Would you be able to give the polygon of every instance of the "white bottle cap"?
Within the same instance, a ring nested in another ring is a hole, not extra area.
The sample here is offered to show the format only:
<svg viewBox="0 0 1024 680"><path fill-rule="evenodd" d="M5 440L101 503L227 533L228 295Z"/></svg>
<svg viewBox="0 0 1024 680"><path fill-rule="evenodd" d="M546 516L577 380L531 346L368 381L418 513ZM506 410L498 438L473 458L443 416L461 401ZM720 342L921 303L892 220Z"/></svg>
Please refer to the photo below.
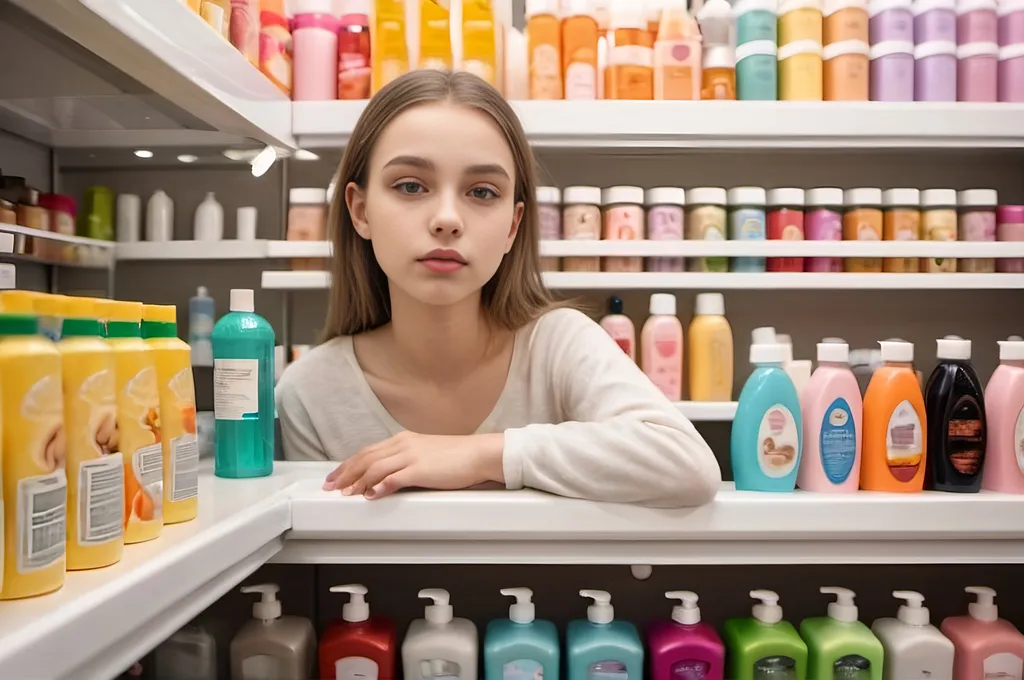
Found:
<svg viewBox="0 0 1024 680"><path fill-rule="evenodd" d="M851 623L857 621L858 617L858 609L854 602L856 596L855 592L847 588L835 587L820 587L819 592L823 594L831 594L837 596L837 601L833 602L828 605L828 616L833 619L843 622Z"/></svg>
<svg viewBox="0 0 1024 680"><path fill-rule="evenodd" d="M932 10L956 11L956 0L914 0L912 10L913 14L916 16Z"/></svg>
<svg viewBox="0 0 1024 680"><path fill-rule="evenodd" d="M648 206L667 205L682 206L686 206L686 194L684 188L674 187L657 187L646 190L644 204Z"/></svg>
<svg viewBox="0 0 1024 680"><path fill-rule="evenodd" d="M958 44L956 55L959 60L967 59L972 57L981 56L985 56L998 57L999 51L999 45L994 42L972 42L974 43Z"/></svg>
<svg viewBox="0 0 1024 680"><path fill-rule="evenodd" d="M951 189L926 189L921 192L921 207L956 207L957 203L957 195L955 190Z"/></svg>
<svg viewBox="0 0 1024 680"><path fill-rule="evenodd" d="M691 591L671 591L665 593L666 598L681 600L682 604L674 606L672 612L672 618L675 622L686 625L695 625L701 621L700 609L697 605L698 601L698 595Z"/></svg>
<svg viewBox="0 0 1024 680"><path fill-rule="evenodd" d="M557 17L560 15L559 6L559 0L526 0L525 7L525 16L528 18L539 15L553 15Z"/></svg>
<svg viewBox="0 0 1024 680"><path fill-rule="evenodd" d="M913 591L894 591L892 595L896 598L905 600L907 602L900 606L897 613L897 617L899 621L913 626L921 627L929 625L930 621L930 614L928 609L923 606L924 598L920 593Z"/></svg>
<svg viewBox="0 0 1024 680"><path fill-rule="evenodd" d="M774 327L759 327L752 330L752 344L775 344L777 341L775 329Z"/></svg>
<svg viewBox="0 0 1024 680"><path fill-rule="evenodd" d="M844 199L843 189L832 187L820 187L805 191L805 206L828 207L838 207L843 205Z"/></svg>
<svg viewBox="0 0 1024 680"><path fill-rule="evenodd" d="M231 289L230 294L230 312L254 312L254 291L251 289Z"/></svg>
<svg viewBox="0 0 1024 680"><path fill-rule="evenodd" d="M347 622L360 622L368 620L370 612L369 606L365 600L365 596L367 593L367 587L359 584L349 584L351 585L336 586L329 588L330 592L337 593L349 593L351 597L349 602L343 605L342 612L342 619Z"/></svg>
<svg viewBox="0 0 1024 680"><path fill-rule="evenodd" d="M798 40L787 43L779 48L777 56L779 63L794 56L805 54L815 55L820 57L822 53L822 45L816 40Z"/></svg>
<svg viewBox="0 0 1024 680"><path fill-rule="evenodd" d="M879 341L882 362L890 362L909 363L913 361L914 351L914 345L908 342L891 340L889 341Z"/></svg>
<svg viewBox="0 0 1024 680"><path fill-rule="evenodd" d="M561 192L559 188L556 187L540 186L536 188L536 199L539 204L548 204L559 205L561 202Z"/></svg>
<svg viewBox="0 0 1024 680"><path fill-rule="evenodd" d="M253 616L262 621L267 622L281 617L281 603L277 600L276 595L279 591L279 587L277 584L269 583L251 586L246 586L241 588L242 593L261 593L261 600L253 604Z"/></svg>
<svg viewBox="0 0 1024 680"><path fill-rule="evenodd" d="M1016 340L997 341L999 348L999 359L1002 361L1020 361L1024 360L1024 341Z"/></svg>
<svg viewBox="0 0 1024 680"><path fill-rule="evenodd" d="M817 353L817 361L820 363L834 363L849 364L849 347L847 343L843 342L823 342L816 345Z"/></svg>
<svg viewBox="0 0 1024 680"><path fill-rule="evenodd" d="M620 29L628 29L647 30L647 19L642 4L636 0L613 0L611 8L610 28L612 31Z"/></svg>
<svg viewBox="0 0 1024 680"><path fill-rule="evenodd" d="M713 69L731 69L735 68L736 60L735 52L731 45L712 45L710 46L705 46L702 57L702 67L704 70Z"/></svg>
<svg viewBox="0 0 1024 680"><path fill-rule="evenodd" d="M998 194L996 190L992 189L969 189L958 192L958 204L962 207L996 207L998 203Z"/></svg>
<svg viewBox="0 0 1024 680"><path fill-rule="evenodd" d="M767 191L767 204L770 206L803 206L805 202L805 190L798 188L774 188Z"/></svg>
<svg viewBox="0 0 1024 680"><path fill-rule="evenodd" d="M630 205L643 205L644 201L644 189L634 186L614 186L603 189L602 194L601 205L606 206L623 204Z"/></svg>
<svg viewBox="0 0 1024 680"><path fill-rule="evenodd" d="M676 299L675 295L671 294L657 293L659 294L652 294L650 299L649 314L654 315L675 316L677 310Z"/></svg>
<svg viewBox="0 0 1024 680"><path fill-rule="evenodd" d="M727 201L730 206L764 206L766 203L766 190L761 187L735 187L728 190L727 195ZM691 191L691 201L693 197L693 191Z"/></svg>
<svg viewBox="0 0 1024 680"><path fill-rule="evenodd" d="M941 360L945 359L966 361L971 359L971 341L947 336L948 337L936 340L937 346L937 359Z"/></svg>
<svg viewBox="0 0 1024 680"><path fill-rule="evenodd" d="M611 596L607 591L597 590L585 590L580 591L581 597L593 599L594 603L587 608L587 615L590 622L598 624L606 624L611 623L614 619L614 609L611 604Z"/></svg>
<svg viewBox="0 0 1024 680"><path fill-rule="evenodd" d="M696 296L695 311L696 316L707 315L724 316L725 310L724 295L720 293L701 293Z"/></svg>
<svg viewBox="0 0 1024 680"><path fill-rule="evenodd" d="M449 592L443 589L438 589L428 588L419 591L418 597L422 599L431 599L435 603L425 607L425 618L428 623L435 624L445 624L452 621L453 617L453 607L449 604L450 596Z"/></svg>
<svg viewBox="0 0 1024 680"><path fill-rule="evenodd" d="M822 52L822 56L823 60L828 61L838 57L852 54L867 57L870 55L870 47L868 43L860 40L844 40L825 45Z"/></svg>
<svg viewBox="0 0 1024 680"><path fill-rule="evenodd" d="M689 205L715 205L724 206L727 202L727 193L726 189L717 187L698 187L690 189L688 193Z"/></svg>
<svg viewBox="0 0 1024 680"><path fill-rule="evenodd" d="M597 206L601 204L601 188L592 186L571 186L565 188L563 192L563 201L564 205L592 205Z"/></svg>
<svg viewBox="0 0 1024 680"><path fill-rule="evenodd" d="M908 41L889 40L891 41L883 41L872 44L869 51L869 60L873 61L887 56L896 55L904 55L915 56L915 43ZM953 51L949 54L955 54L955 43L949 43L953 46ZM935 43L922 43L919 47Z"/></svg>
<svg viewBox="0 0 1024 680"><path fill-rule="evenodd" d="M778 10L778 0L739 0L733 4L733 13L735 17L739 17L746 13L754 11L767 11L775 14Z"/></svg>
<svg viewBox="0 0 1024 680"><path fill-rule="evenodd" d="M204 286L198 286L197 289L196 297L203 298L209 297L208 293L208 289Z"/></svg>
<svg viewBox="0 0 1024 680"><path fill-rule="evenodd" d="M882 191L878 188L853 188L844 191L844 204L849 207L859 207L864 206L871 207L880 206L882 203Z"/></svg>
<svg viewBox="0 0 1024 680"><path fill-rule="evenodd" d="M793 356L792 343L791 336L787 334L776 334L776 343L782 346L783 350L783 364L789 364L793 362Z"/></svg>
<svg viewBox="0 0 1024 680"><path fill-rule="evenodd" d="M911 0L869 0L869 5L868 10L871 18L882 12L894 9L904 9L910 11L912 4Z"/></svg>
<svg viewBox="0 0 1024 680"><path fill-rule="evenodd" d="M918 207L920 203L920 190L913 188L896 188L883 191L882 202L885 207Z"/></svg>
<svg viewBox="0 0 1024 680"><path fill-rule="evenodd" d="M969 613L971 617L977 620L987 622L995 622L998 618L998 607L993 603L997 593L994 589L986 587L972 587L965 588L966 592L977 596L977 601L969 604Z"/></svg>
<svg viewBox="0 0 1024 680"><path fill-rule="evenodd" d="M738 65L744 59L753 56L768 56L777 57L777 43L773 40L752 40L737 46L735 50L735 59Z"/></svg>
<svg viewBox="0 0 1024 680"><path fill-rule="evenodd" d="M750 597L761 601L761 603L753 606L752 612L753 618L762 623L773 624L780 622L783 617L783 610L778 604L779 598L778 594L773 591L767 590L754 590L750 592Z"/></svg>
<svg viewBox="0 0 1024 680"><path fill-rule="evenodd" d="M707 0L703 5L696 15L699 22L711 19L732 19L732 7L727 0Z"/></svg>
<svg viewBox="0 0 1024 680"><path fill-rule="evenodd" d="M327 203L327 190L319 188L294 188L289 191L289 204L294 205L322 205Z"/></svg>
<svg viewBox="0 0 1024 680"><path fill-rule="evenodd" d="M523 587L515 587L500 590L502 595L516 598L516 603L510 606L509 613L509 617L513 622L523 624L528 624L533 622L535 618L535 606L532 602L533 590Z"/></svg>

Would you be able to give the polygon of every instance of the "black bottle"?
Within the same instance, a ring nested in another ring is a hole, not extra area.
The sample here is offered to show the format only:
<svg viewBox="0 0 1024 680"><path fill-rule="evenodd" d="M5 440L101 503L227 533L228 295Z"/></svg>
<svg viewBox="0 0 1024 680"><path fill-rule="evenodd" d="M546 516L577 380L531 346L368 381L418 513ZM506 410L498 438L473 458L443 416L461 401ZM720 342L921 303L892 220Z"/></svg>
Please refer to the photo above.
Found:
<svg viewBox="0 0 1024 680"><path fill-rule="evenodd" d="M937 357L939 362L929 378L925 390L925 400L927 423L927 488L940 491L968 493L980 491L986 447L986 422L982 382L970 362L971 342L953 337L937 340Z"/></svg>

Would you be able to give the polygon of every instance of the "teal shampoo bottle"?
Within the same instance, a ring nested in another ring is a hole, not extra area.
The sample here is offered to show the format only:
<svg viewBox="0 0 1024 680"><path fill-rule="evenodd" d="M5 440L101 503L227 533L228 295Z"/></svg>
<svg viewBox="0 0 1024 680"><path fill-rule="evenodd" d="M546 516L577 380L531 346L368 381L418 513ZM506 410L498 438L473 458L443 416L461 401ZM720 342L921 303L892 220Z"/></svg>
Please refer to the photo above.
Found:
<svg viewBox="0 0 1024 680"><path fill-rule="evenodd" d="M784 347L776 342L774 328L759 328L754 330L749 360L756 367L742 389L731 433L731 463L737 490L772 492L792 492L795 488L802 449L802 420L798 393L791 379L783 367Z"/></svg>
<svg viewBox="0 0 1024 680"><path fill-rule="evenodd" d="M508 588L500 591L502 595L516 598L516 603L510 606L509 618L491 621L486 628L484 643L484 680L534 680L539 677L545 680L558 680L560 672L560 650L558 634L555 625L549 621L535 619L535 607L532 601L532 591L528 588Z"/></svg>
<svg viewBox="0 0 1024 680"><path fill-rule="evenodd" d="M783 610L778 604L779 597L774 591L756 590L749 593L752 598L760 600L760 604L754 605L751 617L728 619L723 626L723 638L726 648L726 677L730 680L807 680L807 668L808 648L793 625L783 620Z"/></svg>
<svg viewBox="0 0 1024 680"><path fill-rule="evenodd" d="M254 312L254 292L248 289L232 289L230 295L230 313L221 318L213 328L212 343L214 364L215 456L215 474L220 477L241 478L268 476L273 471L275 406L274 395L274 355L275 337L272 327L264 318Z"/></svg>
<svg viewBox="0 0 1024 680"><path fill-rule="evenodd" d="M820 587L820 593L836 595L838 601L828 604L828 616L803 619L799 631L808 647L808 677L813 678L833 678L837 680L883 680L884 647L868 626L858 620L858 608L854 603L855 593L849 589L833 587Z"/></svg>
<svg viewBox="0 0 1024 680"><path fill-rule="evenodd" d="M600 590L580 590L580 596L593 599L594 603L587 608L587 620L574 620L568 624L566 636L566 651L568 680L643 680L644 650L639 634L635 626L628 622L615 620L610 594Z"/></svg>

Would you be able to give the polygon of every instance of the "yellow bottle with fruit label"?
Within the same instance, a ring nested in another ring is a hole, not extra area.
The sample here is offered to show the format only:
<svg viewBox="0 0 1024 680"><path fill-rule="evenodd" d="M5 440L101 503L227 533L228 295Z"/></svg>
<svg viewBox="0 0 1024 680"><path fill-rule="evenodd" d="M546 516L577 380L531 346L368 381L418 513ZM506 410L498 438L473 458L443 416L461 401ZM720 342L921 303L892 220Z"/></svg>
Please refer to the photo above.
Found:
<svg viewBox="0 0 1024 680"><path fill-rule="evenodd" d="M60 588L64 584L67 488L65 472L65 438L61 390L61 357L54 344L39 334L37 317L31 314L2 313L0 319L0 417L2 424L2 476L4 515L4 569L0 599L22 598L43 594ZM4 306L18 297L5 297Z"/></svg>
<svg viewBox="0 0 1024 680"><path fill-rule="evenodd" d="M65 296L55 294L37 293L33 298L33 309L38 318L39 330L44 337L55 342L59 341L61 337L62 321L62 307Z"/></svg>
<svg viewBox="0 0 1024 680"><path fill-rule="evenodd" d="M118 449L123 458L125 487L125 544L131 544L150 540L159 536L162 530L163 464L156 371L152 353L141 336L142 303L115 301L98 302L100 316L106 320L107 341L114 353L118 440Z"/></svg>
<svg viewBox="0 0 1024 680"><path fill-rule="evenodd" d="M189 521L196 517L198 510L198 485L199 455L196 422L196 405L190 346L177 337L176 307L172 305L144 305L142 326L143 336L152 353L155 362L160 406L160 418L159 425L163 450L163 515L165 524Z"/></svg>
<svg viewBox="0 0 1024 680"><path fill-rule="evenodd" d="M68 489L67 538L67 570L99 568L113 564L121 559L124 542L124 467L122 457L118 455L119 437L116 416L114 353L101 336L101 326L96 315L95 302L89 298L63 297L61 307L62 329L57 348L61 354L62 365Z"/></svg>
<svg viewBox="0 0 1024 680"><path fill-rule="evenodd" d="M37 292L22 290L6 290L0 292L0 312L7 313L36 315L34 304L35 300L46 294Z"/></svg>

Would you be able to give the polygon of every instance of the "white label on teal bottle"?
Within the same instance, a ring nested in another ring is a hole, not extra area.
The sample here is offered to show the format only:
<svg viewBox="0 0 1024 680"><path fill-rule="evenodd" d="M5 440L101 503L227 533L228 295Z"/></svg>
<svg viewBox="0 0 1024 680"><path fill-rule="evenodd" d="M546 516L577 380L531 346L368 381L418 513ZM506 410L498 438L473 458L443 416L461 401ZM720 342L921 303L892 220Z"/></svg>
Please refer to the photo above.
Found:
<svg viewBox="0 0 1024 680"><path fill-rule="evenodd" d="M605 660L591 664L589 668L588 680L629 680L627 668L624 663L613 660Z"/></svg>
<svg viewBox="0 0 1024 680"><path fill-rule="evenodd" d="M248 415L259 414L259 359L214 359L214 408L216 420L243 420Z"/></svg>
<svg viewBox="0 0 1024 680"><path fill-rule="evenodd" d="M369 658L352 656L341 658L335 662L335 677L339 680L378 680L379 670L378 665Z"/></svg>
<svg viewBox="0 0 1024 680"><path fill-rule="evenodd" d="M983 666L984 680L1024 680L1024 660L1017 656L1011 653L1002 653L989 656L985 660Z"/></svg>
<svg viewBox="0 0 1024 680"><path fill-rule="evenodd" d="M761 470L766 476L773 478L782 478L792 473L798 463L799 443L799 435L795 420L790 410L782 404L775 404L766 410L759 427L757 459Z"/></svg>
<svg viewBox="0 0 1024 680"><path fill-rule="evenodd" d="M856 428L851 410L847 401L841 397L832 402L826 410L820 430L819 447L822 467L829 481L838 485L844 483L848 478L854 466L856 455Z"/></svg>
<svg viewBox="0 0 1024 680"><path fill-rule="evenodd" d="M529 659L518 659L505 664L503 668L503 680L543 680L543 667L539 662Z"/></svg>

